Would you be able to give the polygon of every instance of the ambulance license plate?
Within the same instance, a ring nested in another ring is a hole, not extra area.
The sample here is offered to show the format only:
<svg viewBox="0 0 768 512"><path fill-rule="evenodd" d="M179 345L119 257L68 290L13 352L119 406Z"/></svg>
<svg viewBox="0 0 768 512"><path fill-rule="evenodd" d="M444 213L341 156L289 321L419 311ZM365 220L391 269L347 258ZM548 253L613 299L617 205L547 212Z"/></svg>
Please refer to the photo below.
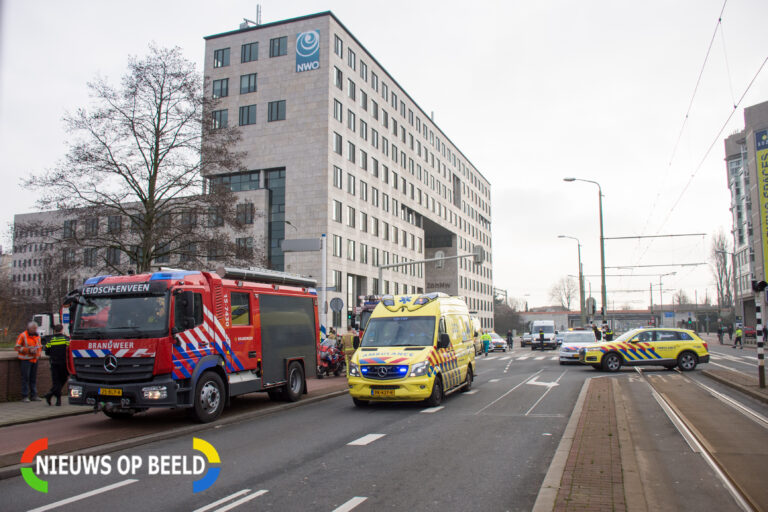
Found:
<svg viewBox="0 0 768 512"><path fill-rule="evenodd" d="M122 396L122 389L118 388L99 388L99 395L108 396Z"/></svg>
<svg viewBox="0 0 768 512"><path fill-rule="evenodd" d="M395 396L395 390L393 389L376 389L372 390L372 397L377 398L375 397L388 398L394 398Z"/></svg>

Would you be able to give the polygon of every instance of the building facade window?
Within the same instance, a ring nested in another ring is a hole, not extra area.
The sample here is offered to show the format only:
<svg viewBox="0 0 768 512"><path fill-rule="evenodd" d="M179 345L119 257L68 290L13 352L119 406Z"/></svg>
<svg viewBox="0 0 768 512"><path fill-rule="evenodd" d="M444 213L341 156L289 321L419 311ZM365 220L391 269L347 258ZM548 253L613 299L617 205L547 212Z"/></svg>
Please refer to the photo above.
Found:
<svg viewBox="0 0 768 512"><path fill-rule="evenodd" d="M239 126L251 125L256 123L256 105L250 105L246 106L241 106L239 109Z"/></svg>
<svg viewBox="0 0 768 512"><path fill-rule="evenodd" d="M244 172L209 178L209 188L212 193L220 187L224 187L234 192L252 190L256 190L260 188L260 171L246 171Z"/></svg>
<svg viewBox="0 0 768 512"><path fill-rule="evenodd" d="M338 56L343 58L343 43L342 39L338 36L334 34L334 53Z"/></svg>
<svg viewBox="0 0 768 512"><path fill-rule="evenodd" d="M270 39L270 57L275 57L287 55L287 36Z"/></svg>
<svg viewBox="0 0 768 512"><path fill-rule="evenodd" d="M89 267L93 267L97 266L98 262L98 248L84 248L83 260L84 266Z"/></svg>
<svg viewBox="0 0 768 512"><path fill-rule="evenodd" d="M258 60L258 42L254 42L241 45L241 63L244 63Z"/></svg>
<svg viewBox="0 0 768 512"><path fill-rule="evenodd" d="M115 247L108 247L106 250L106 260L108 265L116 266L120 264L121 260L121 252L119 248Z"/></svg>
<svg viewBox="0 0 768 512"><path fill-rule="evenodd" d="M333 235L333 250L332 255L337 257L341 257L342 255L342 241L341 237L337 235Z"/></svg>
<svg viewBox="0 0 768 512"><path fill-rule="evenodd" d="M351 163L355 163L356 159L356 150L355 146L352 142L348 141L347 150L347 158Z"/></svg>
<svg viewBox="0 0 768 512"><path fill-rule="evenodd" d="M347 242L347 259L350 261L355 261L356 259L356 243L353 239L348 239Z"/></svg>
<svg viewBox="0 0 768 512"><path fill-rule="evenodd" d="M108 216L107 228L107 232L113 234L121 232L122 226L122 216L118 215Z"/></svg>
<svg viewBox="0 0 768 512"><path fill-rule="evenodd" d="M275 101L269 102L268 107L268 122L279 121L286 119L286 101L284 100Z"/></svg>
<svg viewBox="0 0 768 512"><path fill-rule="evenodd" d="M342 138L340 134L334 132L333 143L333 148L334 152L340 155L342 155L343 150L342 147L343 143L342 142Z"/></svg>
<svg viewBox="0 0 768 512"><path fill-rule="evenodd" d="M333 200L332 215L332 220L341 223L342 221L342 202L335 200Z"/></svg>
<svg viewBox="0 0 768 512"><path fill-rule="evenodd" d="M65 239L74 238L76 235L77 220L65 220L63 224L63 238Z"/></svg>
<svg viewBox="0 0 768 512"><path fill-rule="evenodd" d="M216 50L214 52L214 63L213 61L214 68L217 68L229 66L230 62L230 48L226 48L222 49Z"/></svg>
<svg viewBox="0 0 768 512"><path fill-rule="evenodd" d="M334 74L333 72L334 80L334 84L338 89L343 90L343 75L342 71L338 68L334 66Z"/></svg>
<svg viewBox="0 0 768 512"><path fill-rule="evenodd" d="M347 84L348 84L347 89L348 97L354 101L356 100L356 86L354 82L350 79L348 79Z"/></svg>
<svg viewBox="0 0 768 512"><path fill-rule="evenodd" d="M254 207L253 203L248 202L246 203L240 203L236 205L236 220L239 224L244 225L249 225L254 223Z"/></svg>
<svg viewBox="0 0 768 512"><path fill-rule="evenodd" d="M228 112L227 108L222 110L217 110L212 112L213 121L212 128L215 129L226 128L228 124Z"/></svg>
<svg viewBox="0 0 768 512"><path fill-rule="evenodd" d="M86 218L84 222L84 228L85 236L90 237L98 235L99 229L99 220L96 216L91 218ZM69 237L65 235L65 238L71 238Z"/></svg>
<svg viewBox="0 0 768 512"><path fill-rule="evenodd" d="M252 74L241 75L240 80L240 94L245 94L255 92L257 91L257 73L250 73Z"/></svg>
<svg viewBox="0 0 768 512"><path fill-rule="evenodd" d="M337 166L333 166L333 183L336 188L341 189L343 188L343 172L341 168Z"/></svg>
<svg viewBox="0 0 768 512"><path fill-rule="evenodd" d="M227 77L226 79L214 80L213 83L213 98L219 98L228 96L228 83L229 79Z"/></svg>
<svg viewBox="0 0 768 512"><path fill-rule="evenodd" d="M348 49L347 54L347 61L349 66L354 70L356 69L356 54L350 49Z"/></svg>
<svg viewBox="0 0 768 512"><path fill-rule="evenodd" d="M335 119L340 122L343 122L343 106L341 102L337 100L334 99L334 119Z"/></svg>
<svg viewBox="0 0 768 512"><path fill-rule="evenodd" d="M253 237L243 237L241 238L236 238L236 257L243 260L251 260L253 257Z"/></svg>
<svg viewBox="0 0 768 512"><path fill-rule="evenodd" d="M356 219L356 211L353 207L349 206L347 208L347 226L354 228L355 227Z"/></svg>

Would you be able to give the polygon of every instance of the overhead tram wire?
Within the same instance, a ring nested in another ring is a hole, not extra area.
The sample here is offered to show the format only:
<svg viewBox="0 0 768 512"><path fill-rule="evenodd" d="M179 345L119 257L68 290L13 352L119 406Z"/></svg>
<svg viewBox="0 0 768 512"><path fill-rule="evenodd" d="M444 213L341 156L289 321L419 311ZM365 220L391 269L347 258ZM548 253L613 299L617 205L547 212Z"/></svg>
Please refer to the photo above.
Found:
<svg viewBox="0 0 768 512"><path fill-rule="evenodd" d="M746 88L736 103L715 137L705 152L699 163L690 177L688 181L660 226L658 232L662 229L680 202L705 162L711 151L719 141L722 134L736 111L756 80L762 70L768 62L768 55L763 61L754 75Z"/></svg>
<svg viewBox="0 0 768 512"><path fill-rule="evenodd" d="M722 19L728 0L724 0L703 61L699 72L697 78L688 106L669 160L668 167L671 167L678 148L697 93L717 34L718 29L722 29ZM652 217L661 194L660 190L656 195L654 199L644 226L642 230L643 235L645 233ZM653 241L650 241L646 249L637 261L639 262L644 256Z"/></svg>

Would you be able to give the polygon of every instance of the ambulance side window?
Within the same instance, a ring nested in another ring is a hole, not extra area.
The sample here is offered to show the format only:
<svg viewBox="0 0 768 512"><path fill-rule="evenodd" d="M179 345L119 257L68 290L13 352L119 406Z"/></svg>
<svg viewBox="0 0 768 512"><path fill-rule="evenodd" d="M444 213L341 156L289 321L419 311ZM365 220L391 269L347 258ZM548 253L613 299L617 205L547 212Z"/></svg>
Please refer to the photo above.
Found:
<svg viewBox="0 0 768 512"><path fill-rule="evenodd" d="M230 298L231 316L232 326L239 326L250 325L251 321L250 320L249 293L232 292Z"/></svg>
<svg viewBox="0 0 768 512"><path fill-rule="evenodd" d="M439 325L439 329L438 333L441 334L445 333L447 332L446 328L445 317L442 317L440 320Z"/></svg>

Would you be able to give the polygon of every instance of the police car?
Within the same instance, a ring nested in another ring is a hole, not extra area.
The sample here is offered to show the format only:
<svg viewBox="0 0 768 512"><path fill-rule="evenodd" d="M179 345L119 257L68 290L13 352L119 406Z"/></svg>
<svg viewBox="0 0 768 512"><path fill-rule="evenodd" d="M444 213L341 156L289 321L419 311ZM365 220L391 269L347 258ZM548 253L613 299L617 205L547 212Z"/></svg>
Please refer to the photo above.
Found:
<svg viewBox="0 0 768 512"><path fill-rule="evenodd" d="M677 367L684 371L694 370L699 363L709 363L708 345L692 330L669 328L641 328L628 331L614 341L586 346L579 350L579 361L605 371L616 372L623 366L661 366L671 369Z"/></svg>

